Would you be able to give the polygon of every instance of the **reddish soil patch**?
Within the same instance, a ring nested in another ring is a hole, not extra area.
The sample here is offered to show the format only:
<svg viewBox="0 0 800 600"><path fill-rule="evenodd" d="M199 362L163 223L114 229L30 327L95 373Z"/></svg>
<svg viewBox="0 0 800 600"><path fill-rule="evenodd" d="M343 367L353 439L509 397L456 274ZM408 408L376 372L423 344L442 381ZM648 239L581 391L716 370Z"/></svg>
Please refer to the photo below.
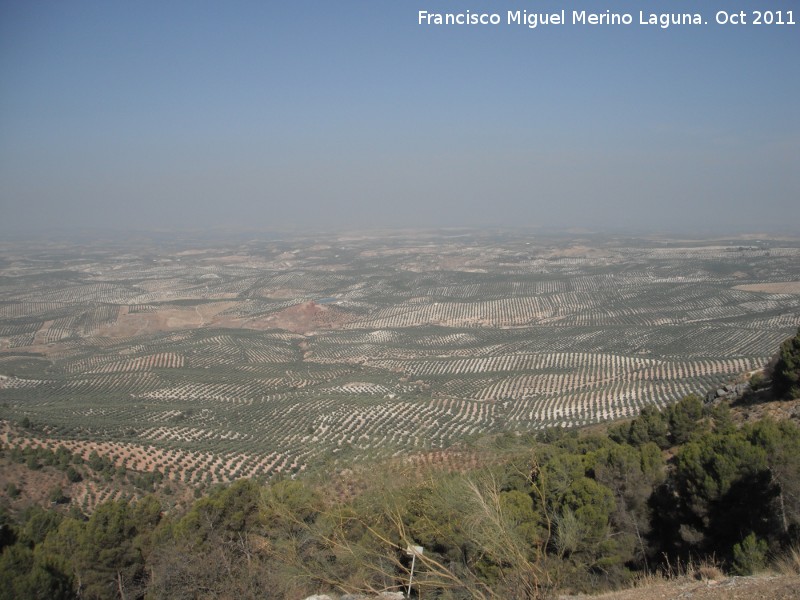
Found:
<svg viewBox="0 0 800 600"><path fill-rule="evenodd" d="M303 334L322 329L335 329L354 319L352 316L330 305L320 305L313 301L293 306L266 317L250 320L242 325L246 328L262 330L275 328Z"/></svg>

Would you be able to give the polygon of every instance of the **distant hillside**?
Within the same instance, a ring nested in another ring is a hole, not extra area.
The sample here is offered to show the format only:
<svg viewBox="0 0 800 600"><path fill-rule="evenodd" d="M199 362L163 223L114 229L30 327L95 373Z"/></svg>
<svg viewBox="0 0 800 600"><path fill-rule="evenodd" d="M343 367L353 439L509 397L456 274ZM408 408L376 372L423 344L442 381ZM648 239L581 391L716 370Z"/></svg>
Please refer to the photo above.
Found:
<svg viewBox="0 0 800 600"><path fill-rule="evenodd" d="M463 231L458 234L399 232L363 236L323 235L227 241L186 238L58 244L42 239L5 245L0 271L0 420L6 445L32 445L55 451L60 446L87 459L94 451L125 472L160 472L173 488L205 489L240 479L318 474L392 460L478 464L469 445L473 440L505 434L522 435L555 427L573 428L635 417L644 407L665 407L690 394L706 394L764 367L784 339L800 326L800 239L726 239L678 240L514 231ZM99 496L78 492L87 510Z"/></svg>

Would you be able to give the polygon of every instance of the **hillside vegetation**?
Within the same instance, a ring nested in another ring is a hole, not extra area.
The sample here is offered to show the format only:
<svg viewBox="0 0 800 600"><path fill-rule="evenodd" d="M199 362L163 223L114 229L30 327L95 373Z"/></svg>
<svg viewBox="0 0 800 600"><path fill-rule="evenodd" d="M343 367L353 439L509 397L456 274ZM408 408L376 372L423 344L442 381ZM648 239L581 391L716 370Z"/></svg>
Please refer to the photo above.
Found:
<svg viewBox="0 0 800 600"><path fill-rule="evenodd" d="M63 448L87 461L94 451L126 472L160 472L172 488L204 488L241 479L318 473L414 455L443 457L467 439L559 427L572 428L634 417L646 406L667 407L689 394L721 388L743 374L760 369L800 324L800 238L678 240L514 231L458 231L204 239L185 235L109 240L0 242L0 442L10 447ZM107 498L87 482L75 495L86 513Z"/></svg>
<svg viewBox="0 0 800 600"><path fill-rule="evenodd" d="M0 572L0 598L301 598L320 592L356 593L403 590L410 577L410 545L425 548L416 556L412 594L427 598L546 598L560 591L595 591L628 585L640 575L674 571L680 565L706 563L732 574L751 574L782 556L796 555L800 537L800 428L795 421L762 418L737 426L729 404L707 405L691 394L662 412L648 408L631 421L593 432L551 429L535 436L502 435L490 441L501 460L491 466L465 473L428 472L403 474L395 464L362 474L360 491L347 499L336 495L331 481L283 479L264 485L248 479L215 488L184 511L165 511L156 495L133 502L111 501L100 504L90 516L33 506L20 514L2 513ZM800 332L782 347L774 372L791 380L797 373ZM794 395L775 378L775 396Z"/></svg>

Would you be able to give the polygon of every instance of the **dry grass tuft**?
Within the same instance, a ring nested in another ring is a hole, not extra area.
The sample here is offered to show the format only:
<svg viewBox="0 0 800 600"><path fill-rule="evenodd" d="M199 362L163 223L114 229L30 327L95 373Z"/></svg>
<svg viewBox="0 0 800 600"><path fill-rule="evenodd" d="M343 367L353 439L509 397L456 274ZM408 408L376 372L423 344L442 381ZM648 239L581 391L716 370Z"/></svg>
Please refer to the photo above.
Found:
<svg viewBox="0 0 800 600"><path fill-rule="evenodd" d="M678 561L674 563L669 562L661 569L640 574L636 577L633 587L646 587L678 580L694 579L702 581L720 581L726 579L726 575L713 556L698 563L693 561L685 562Z"/></svg>
<svg viewBox="0 0 800 600"><path fill-rule="evenodd" d="M800 574L800 546L793 546L788 552L774 561L774 567L781 575L795 575Z"/></svg>
<svg viewBox="0 0 800 600"><path fill-rule="evenodd" d="M725 574L723 572L716 564L705 562L697 566L694 573L694 578L704 581L718 581L725 578Z"/></svg>
<svg viewBox="0 0 800 600"><path fill-rule="evenodd" d="M637 574L632 583L632 588L645 588L654 586L665 582L669 579L666 574L659 570L660 571L649 571Z"/></svg>

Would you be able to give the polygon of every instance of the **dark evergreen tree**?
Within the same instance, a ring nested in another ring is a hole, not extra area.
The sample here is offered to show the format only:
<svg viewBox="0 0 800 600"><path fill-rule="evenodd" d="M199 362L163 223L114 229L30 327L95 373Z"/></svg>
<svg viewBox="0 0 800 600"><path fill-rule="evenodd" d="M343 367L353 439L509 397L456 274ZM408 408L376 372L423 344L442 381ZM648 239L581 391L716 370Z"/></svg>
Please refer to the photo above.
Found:
<svg viewBox="0 0 800 600"><path fill-rule="evenodd" d="M800 327L797 334L793 337L786 340L782 343L777 356L777 360L772 370L773 389L776 396L780 398L789 398L793 399L800 398Z"/></svg>

